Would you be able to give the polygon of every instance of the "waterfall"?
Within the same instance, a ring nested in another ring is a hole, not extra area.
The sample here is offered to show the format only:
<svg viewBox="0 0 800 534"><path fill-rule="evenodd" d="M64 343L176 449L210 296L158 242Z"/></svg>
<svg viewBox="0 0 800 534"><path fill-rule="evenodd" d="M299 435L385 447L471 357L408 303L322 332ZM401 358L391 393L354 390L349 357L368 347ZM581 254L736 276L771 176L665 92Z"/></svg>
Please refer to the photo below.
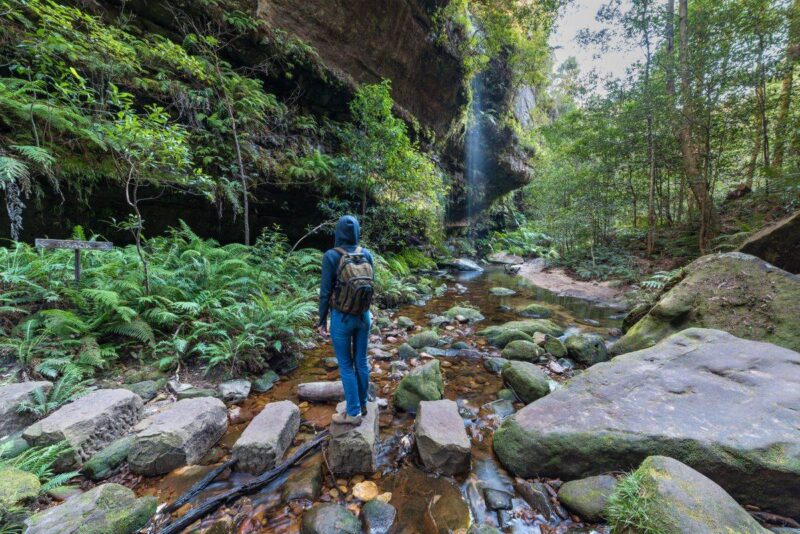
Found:
<svg viewBox="0 0 800 534"><path fill-rule="evenodd" d="M483 84L480 76L476 74L471 81L472 99L467 126L465 148L465 178L467 198L467 221L472 227L473 218L477 215L478 207L484 190L486 177L485 168L486 159L483 120Z"/></svg>

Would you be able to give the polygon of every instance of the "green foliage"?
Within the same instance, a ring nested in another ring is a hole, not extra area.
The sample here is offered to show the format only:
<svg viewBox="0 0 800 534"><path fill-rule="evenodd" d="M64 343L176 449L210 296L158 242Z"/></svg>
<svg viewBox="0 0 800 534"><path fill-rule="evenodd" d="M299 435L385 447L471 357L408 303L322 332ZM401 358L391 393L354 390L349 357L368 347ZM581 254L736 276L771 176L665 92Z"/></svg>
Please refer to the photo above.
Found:
<svg viewBox="0 0 800 534"><path fill-rule="evenodd" d="M544 233L536 231L526 226L509 232L495 232L488 237L487 244L490 251L506 251L524 257L539 257L551 259L558 259L558 253L552 248L552 239Z"/></svg>
<svg viewBox="0 0 800 534"><path fill-rule="evenodd" d="M648 502L653 499L652 492L649 492L643 482L645 475L636 471L631 473L617 484L614 492L610 498L605 511L605 515L614 532L623 532L631 529L644 534L661 534L662 530L657 520L650 515Z"/></svg>
<svg viewBox="0 0 800 534"><path fill-rule="evenodd" d="M405 123L392 114L391 83L387 80L379 84L360 86L350 106L354 122L337 129L343 148L343 154L334 160L334 171L342 187L351 192L360 209L366 239L381 250L403 249L413 236L431 242L440 242L445 192L442 173L434 163L409 137Z"/></svg>
<svg viewBox="0 0 800 534"><path fill-rule="evenodd" d="M649 278L641 282L641 286L648 290L661 291L673 285L683 277L685 273L684 268L681 268L670 271L659 271L650 276Z"/></svg>
<svg viewBox="0 0 800 534"><path fill-rule="evenodd" d="M5 304L22 311L9 316L22 318L0 349L26 369L50 377L61 375L89 376L120 354L140 353L156 355L162 368L170 368L196 355L210 367L220 366L234 373L246 368L260 369L271 354L282 353L294 342L309 337L319 273L320 256L318 251L298 250L289 255L285 237L266 231L252 248L234 244L222 246L197 237L185 225L166 236L145 241L151 269L151 292L145 292L138 271L138 255L132 245L85 257L81 288L74 288L69 276L70 251L38 251L20 242L12 249L0 249L0 282L8 289L3 296Z"/></svg>
<svg viewBox="0 0 800 534"><path fill-rule="evenodd" d="M18 412L28 412L34 414L37 420L45 417L63 405L76 399L90 392L87 388L89 381L81 380L81 374L74 367L68 369L55 383L50 391L46 394L42 388L36 388L32 393L32 399L22 401L17 408Z"/></svg>
<svg viewBox="0 0 800 534"><path fill-rule="evenodd" d="M6 455L11 445L0 446L0 469L11 467L34 474L42 484L41 493L45 493L56 488L62 487L70 480L78 476L79 472L69 472L56 475L54 471L55 464L61 457L71 453L73 448L65 441L47 446L33 447L12 458L7 458Z"/></svg>

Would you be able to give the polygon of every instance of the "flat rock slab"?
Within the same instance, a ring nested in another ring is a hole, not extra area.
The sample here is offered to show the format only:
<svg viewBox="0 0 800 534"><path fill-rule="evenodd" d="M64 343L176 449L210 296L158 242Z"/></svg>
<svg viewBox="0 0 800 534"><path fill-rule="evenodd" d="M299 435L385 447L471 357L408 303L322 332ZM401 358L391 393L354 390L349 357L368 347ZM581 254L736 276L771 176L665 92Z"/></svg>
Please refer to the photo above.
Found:
<svg viewBox="0 0 800 534"><path fill-rule="evenodd" d="M24 429L36 420L35 415L29 412L23 413L18 412L17 408L21 402L31 399L35 390L40 389L46 394L52 389L52 383L48 381L31 381L9 384L0 388L0 437L10 435Z"/></svg>
<svg viewBox="0 0 800 534"><path fill-rule="evenodd" d="M23 438L33 446L43 446L65 441L71 445L73 452L70 458L64 458L59 461L58 468L64 469L81 464L89 459L95 453L127 433L140 419L144 407L141 397L126 389L100 389L63 406L44 419L28 427L23 434Z"/></svg>
<svg viewBox="0 0 800 534"><path fill-rule="evenodd" d="M338 402L344 399L344 389L341 381L322 381L318 382L311 382L299 384L297 388L298 396L300 400L305 400L315 402Z"/></svg>
<svg viewBox="0 0 800 534"><path fill-rule="evenodd" d="M367 412L359 425L340 425L332 422L330 426L331 437L328 449L328 462L333 473L339 476L349 476L357 474L371 474L377 469L377 440L379 435L378 420L378 406L376 402L368 402L367 407ZM342 402L337 407L338 413L344 413L346 403Z"/></svg>
<svg viewBox="0 0 800 534"><path fill-rule="evenodd" d="M556 477L567 480L636 467L648 455L665 455L680 460L714 480L742 503L757 505L773 512L800 518L800 501L797 490L800 486L800 354L772 344L740 339L722 331L692 328L672 336L652 348L620 356L608 362L597 364L549 395L529 405L504 421L494 435L494 448L503 465L518 475Z"/></svg>
<svg viewBox="0 0 800 534"><path fill-rule="evenodd" d="M466 433L465 427L455 402L450 400L420 401L415 424L415 431L417 447L422 461L426 468L440 474L451 475L463 473L469 470L471 457L470 446L470 441Z"/></svg>
<svg viewBox="0 0 800 534"><path fill-rule="evenodd" d="M149 476L153 476L167 473L180 466L193 464L200 460L225 432L228 425L227 409L221 400L210 397L180 400L170 408L153 416L149 425L136 435L128 456L128 462L132 472Z"/></svg>
<svg viewBox="0 0 800 534"><path fill-rule="evenodd" d="M611 520L625 526L636 525L631 531L638 532L643 526L640 521L645 517L650 531L666 534L716 534L725 533L748 534L770 534L755 519L718 485L700 473L672 458L661 456L654 456L646 459L636 472L635 476L624 481L621 485L632 486L631 490L614 496L607 512ZM635 502L628 501L632 493L638 496ZM635 510L635 518L630 514Z"/></svg>
<svg viewBox="0 0 800 534"><path fill-rule="evenodd" d="M300 419L300 409L290 401L286 400L267 404L264 408L249 424L235 444L232 451L233 458L237 461L237 469L254 474L260 474L273 467L281 459L293 440L299 429Z"/></svg>
<svg viewBox="0 0 800 534"><path fill-rule="evenodd" d="M86 533L121 534L133 534L146 525L156 511L157 501L155 497L149 496L136 499L134 491L118 484L109 483L98 486L84 493L71 497L64 503L33 515L26 520L26 534L82 534Z"/></svg>

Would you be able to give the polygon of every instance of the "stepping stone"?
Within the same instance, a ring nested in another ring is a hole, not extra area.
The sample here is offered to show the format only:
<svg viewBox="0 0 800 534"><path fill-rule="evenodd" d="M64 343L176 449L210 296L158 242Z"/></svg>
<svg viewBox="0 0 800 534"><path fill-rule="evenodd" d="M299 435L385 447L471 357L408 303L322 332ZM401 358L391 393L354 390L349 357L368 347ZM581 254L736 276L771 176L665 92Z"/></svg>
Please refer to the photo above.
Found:
<svg viewBox="0 0 800 534"><path fill-rule="evenodd" d="M35 390L40 389L46 394L52 389L52 383L47 381L29 382L25 382L15 383L0 387L0 437L8 436L24 429L36 420L36 415L29 412L20 413L17 409L20 403L26 400L31 400Z"/></svg>
<svg viewBox="0 0 800 534"><path fill-rule="evenodd" d="M342 425L331 423L330 428L331 438L328 449L328 462L333 473L338 476L351 476L357 474L371 474L377 469L377 440L379 435L378 420L378 406L376 402L368 402L367 407L367 415L362 417L360 425ZM337 404L337 412L344 413L345 409L345 402Z"/></svg>
<svg viewBox="0 0 800 534"><path fill-rule="evenodd" d="M344 389L341 381L323 381L319 382L311 382L299 384L297 390L299 399L315 402L338 402L344 399Z"/></svg>
<svg viewBox="0 0 800 534"><path fill-rule="evenodd" d="M236 442L232 451L232 456L237 462L237 468L242 471L257 475L275 466L282 457L292 442L299 429L300 419L300 409L290 401L286 400L267 404L264 408L250 423Z"/></svg>
<svg viewBox="0 0 800 534"><path fill-rule="evenodd" d="M577 334L567 338L565 344L569 357L579 363L589 366L608 360L610 356L607 350L604 340L601 335L593 334Z"/></svg>
<svg viewBox="0 0 800 534"><path fill-rule="evenodd" d="M547 375L537 366L529 362L517 361L511 361L502 371L502 375L503 379L521 400L525 403L530 403L550 393L550 387Z"/></svg>
<svg viewBox="0 0 800 534"><path fill-rule="evenodd" d="M128 456L128 462L132 472L149 476L153 476L168 473L179 466L196 464L224 434L228 425L227 409L221 400L210 397L180 400L163 412L154 415L148 427L137 434Z"/></svg>
<svg viewBox="0 0 800 534"><path fill-rule="evenodd" d="M144 407L141 397L126 389L100 389L61 407L49 416L27 428L22 437L33 446L45 446L65 441L69 443L73 451L70 455L60 458L56 468L65 470L80 465L101 449L126 434L140 419Z"/></svg>
<svg viewBox="0 0 800 534"><path fill-rule="evenodd" d="M426 468L435 472L446 475L451 475L463 473L469 470L471 457L470 442L456 403L450 400L421 401L415 423L415 431L417 447L422 461Z"/></svg>
<svg viewBox="0 0 800 534"><path fill-rule="evenodd" d="M668 455L709 476L739 501L791 517L800 518L800 498L787 488L800 488L800 353L767 343L738 338L718 330L691 328L675 334L653 347L597 364L570 380L563 387L529 405L504 421L494 435L493 445L499 459L507 469L522 477L538 476L568 480L633 468L647 456Z"/></svg>
<svg viewBox="0 0 800 534"><path fill-rule="evenodd" d="M418 350L427 347L435 347L439 341L438 335L434 331L427 330L410 337L407 342L411 347Z"/></svg>
<svg viewBox="0 0 800 534"><path fill-rule="evenodd" d="M362 509L362 518L364 526L364 532L367 534L388 534L391 530L397 515L397 510L391 504L374 499L366 503Z"/></svg>
<svg viewBox="0 0 800 534"><path fill-rule="evenodd" d="M144 527L155 513L157 504L156 497L149 496L136 499L134 491L119 484L108 483L98 486L86 492L68 499L65 503L39 512L25 520L27 534L76 534L93 533L134 534Z"/></svg>
<svg viewBox="0 0 800 534"><path fill-rule="evenodd" d="M251 390L251 382L243 379L238 379L219 383L218 388L224 402L234 404L240 404L246 400Z"/></svg>

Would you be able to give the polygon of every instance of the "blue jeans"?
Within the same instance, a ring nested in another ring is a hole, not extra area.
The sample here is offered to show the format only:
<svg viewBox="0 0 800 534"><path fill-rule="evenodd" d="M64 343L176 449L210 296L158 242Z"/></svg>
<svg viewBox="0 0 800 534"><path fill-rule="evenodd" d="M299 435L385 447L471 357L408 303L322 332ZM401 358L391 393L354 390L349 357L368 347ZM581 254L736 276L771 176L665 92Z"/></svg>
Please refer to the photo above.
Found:
<svg viewBox="0 0 800 534"><path fill-rule="evenodd" d="M369 368L367 360L367 350L368 340L371 328L371 315L369 311L359 315L346 314L336 310L332 310L330 324L330 334L344 389L347 414L352 416L359 415L362 407L366 406L368 398L369 374Z"/></svg>

